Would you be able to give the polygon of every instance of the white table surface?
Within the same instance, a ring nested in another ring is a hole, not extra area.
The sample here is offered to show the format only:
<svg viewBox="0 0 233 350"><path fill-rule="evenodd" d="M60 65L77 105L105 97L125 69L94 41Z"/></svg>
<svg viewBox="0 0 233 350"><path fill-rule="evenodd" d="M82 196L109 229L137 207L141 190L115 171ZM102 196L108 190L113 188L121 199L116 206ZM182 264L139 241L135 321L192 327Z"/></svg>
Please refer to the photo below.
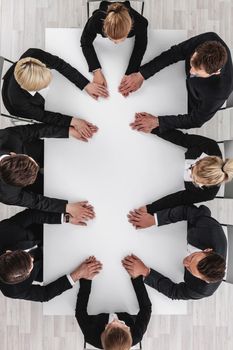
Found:
<svg viewBox="0 0 233 350"><path fill-rule="evenodd" d="M45 140L45 195L66 199L70 201L88 200L95 206L96 218L85 228L68 224L64 225L45 225L44 244L44 270L45 282L51 281L58 277L71 271L77 264L90 255L94 255L103 262L104 268L100 275L94 279L88 309L90 313L121 311L136 313L139 309L129 277L121 265L121 260L125 255L133 253L139 256L145 263L178 282L183 280L183 270L182 261L186 253L186 222L137 231L128 223L126 215L131 210L175 191L183 189L184 150L152 135L143 134L130 130L129 123L133 121L135 112L146 111L155 114L185 113L187 105L185 83L184 63L180 62L165 69L146 81L141 89L126 99L118 93L117 88L127 66L134 39L128 39L118 46L108 40L98 37L95 42L95 47L107 78L110 96L107 100L101 99L97 102L81 91L57 72L53 72L54 77L47 97L46 108L51 110L82 117L98 125L99 131L88 144L73 139L65 140L57 139ZM46 29L46 50L61 57L76 67L85 75L91 77L87 70L87 65L80 49L80 29L54 29ZM179 30L157 30L149 32L149 42L144 63L173 44L185 40L187 32ZM44 314L53 315L74 315L76 299L79 283L75 287L52 300L44 305ZM183 301L172 301L148 286L148 291L152 302L154 314L185 314L187 310L187 303Z"/></svg>

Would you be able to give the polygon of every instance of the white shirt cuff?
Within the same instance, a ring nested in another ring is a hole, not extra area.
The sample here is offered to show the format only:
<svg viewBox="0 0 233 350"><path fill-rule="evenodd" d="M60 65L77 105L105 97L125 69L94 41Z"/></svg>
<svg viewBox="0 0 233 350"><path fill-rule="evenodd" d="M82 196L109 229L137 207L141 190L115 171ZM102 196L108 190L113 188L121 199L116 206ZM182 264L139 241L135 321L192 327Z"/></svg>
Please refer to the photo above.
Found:
<svg viewBox="0 0 233 350"><path fill-rule="evenodd" d="M74 286L76 282L74 282L70 274L66 275L68 280L69 280L70 283L72 287Z"/></svg>
<svg viewBox="0 0 233 350"><path fill-rule="evenodd" d="M157 213L155 213L154 216L155 222L155 226L159 226L158 225Z"/></svg>

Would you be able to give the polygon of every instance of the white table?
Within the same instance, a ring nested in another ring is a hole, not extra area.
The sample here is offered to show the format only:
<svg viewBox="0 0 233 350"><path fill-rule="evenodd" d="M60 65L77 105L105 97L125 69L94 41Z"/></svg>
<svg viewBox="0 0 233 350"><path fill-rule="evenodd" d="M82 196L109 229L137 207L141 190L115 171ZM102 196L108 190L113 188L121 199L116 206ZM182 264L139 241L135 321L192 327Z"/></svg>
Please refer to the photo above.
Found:
<svg viewBox="0 0 233 350"><path fill-rule="evenodd" d="M129 277L121 265L121 258L130 253L135 253L150 266L165 274L177 282L183 279L182 259L186 254L186 222L179 223L162 227L136 231L128 222L126 216L129 211L165 195L183 188L184 151L179 148L152 135L141 134L130 129L129 124L134 118L134 112L143 111L160 114L185 112L187 103L185 87L184 64L180 63L168 67L146 82L142 89L125 99L118 93L117 88L127 66L134 39L129 39L117 46L108 40L98 37L95 43L96 50L103 66L111 97L107 100L101 99L96 102L56 72L47 98L47 109L63 112L67 114L80 116L98 125L99 131L88 144L73 139L67 140L54 139L45 141L45 195L64 198L70 201L88 200L94 205L96 212L96 219L88 224L86 228L69 225L45 225L44 254L45 283L51 281L65 273L70 272L77 264L90 255L94 255L103 262L104 268L100 275L94 279L88 309L90 313L121 311L136 313L139 307ZM61 57L76 67L87 76L92 77L87 71L87 65L80 49L80 29L54 29L46 29L46 50ZM149 43L144 62L175 43L185 40L187 32L175 30L150 31ZM68 315L74 314L76 299L79 283L75 287L49 302L44 304L44 314L55 315L59 314ZM187 302L171 300L154 290L147 287L152 301L154 314L185 314L187 310Z"/></svg>

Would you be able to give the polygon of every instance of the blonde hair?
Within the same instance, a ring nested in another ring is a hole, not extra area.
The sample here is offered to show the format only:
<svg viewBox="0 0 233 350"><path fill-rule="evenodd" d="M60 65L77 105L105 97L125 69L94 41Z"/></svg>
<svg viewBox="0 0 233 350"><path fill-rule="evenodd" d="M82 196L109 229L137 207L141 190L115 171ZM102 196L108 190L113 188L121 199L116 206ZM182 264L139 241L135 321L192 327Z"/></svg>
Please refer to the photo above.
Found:
<svg viewBox="0 0 233 350"><path fill-rule="evenodd" d="M193 168L193 175L196 177L194 178L207 186L219 185L225 182L231 181L233 177L233 159L228 159L224 160L219 157L215 156L208 156L200 160L195 164L195 168Z"/></svg>
<svg viewBox="0 0 233 350"><path fill-rule="evenodd" d="M128 350L131 348L132 344L132 338L130 330L124 329L120 327L115 327L107 329L102 333L101 339L104 350Z"/></svg>
<svg viewBox="0 0 233 350"><path fill-rule="evenodd" d="M118 40L127 37L132 27L133 23L133 22L128 10L123 4L119 3L114 3L108 6L107 15L104 21L103 28L104 34L114 40Z"/></svg>
<svg viewBox="0 0 233 350"><path fill-rule="evenodd" d="M14 75L17 82L23 89L30 91L38 91L48 86L51 82L52 76L50 69L44 64L40 61L34 58L28 57L19 60L16 65L14 71Z"/></svg>

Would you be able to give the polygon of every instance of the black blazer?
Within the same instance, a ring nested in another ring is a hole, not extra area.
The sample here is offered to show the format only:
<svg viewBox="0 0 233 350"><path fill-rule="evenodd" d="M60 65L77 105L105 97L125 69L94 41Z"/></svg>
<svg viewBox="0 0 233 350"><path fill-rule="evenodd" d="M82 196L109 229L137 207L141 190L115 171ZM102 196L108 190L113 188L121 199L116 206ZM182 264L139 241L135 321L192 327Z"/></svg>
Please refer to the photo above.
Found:
<svg viewBox="0 0 233 350"><path fill-rule="evenodd" d="M187 220L187 242L192 245L202 250L209 248L226 258L227 250L227 243L225 234L220 224L215 219L211 217L211 212L206 206L202 205L198 208L195 206L181 206L157 212L158 224L160 226L184 220ZM149 275L145 278L144 282L155 289L172 299L199 299L210 296L214 293L221 283L222 282L212 283L208 283L194 276L185 268L184 277L184 282L175 283L167 277L152 269Z"/></svg>
<svg viewBox="0 0 233 350"><path fill-rule="evenodd" d="M219 254L226 258L227 250L227 244L226 237L219 222L212 218L210 210L206 206L202 205L198 208L194 206L183 206L162 210L157 212L158 224L160 226L184 220L187 220L188 229L187 234L187 242L192 245L202 250L209 248L213 248L214 252ZM185 268L184 277L184 282L175 283L167 277L152 269L149 275L145 278L144 282L155 289L172 299L199 299L207 297L213 294L222 282L212 283L208 283L194 276Z"/></svg>
<svg viewBox="0 0 233 350"><path fill-rule="evenodd" d="M102 349L101 339L101 335L105 328L108 323L109 317L109 313L103 313L96 315L88 315L87 308L89 297L91 291L91 287L92 281L83 279L80 279L80 287L78 295L76 308L76 312L75 316L84 335L86 342L98 348ZM143 335L146 331L151 315L151 303L149 298L141 276L131 280L138 300L140 310L136 316L129 315L128 313L117 313L118 318L124 321L126 325L130 327L132 337L133 341L133 345L139 343L142 339Z"/></svg>
<svg viewBox="0 0 233 350"><path fill-rule="evenodd" d="M111 3L107 1L102 1L98 10L94 11L92 17L91 16L84 28L81 39L81 45L83 52L89 67L89 71L91 72L96 69L101 67L100 63L97 57L93 44L93 43L98 33L105 37L103 30L103 22L106 17L107 9ZM129 10L129 13L133 21L133 27L128 36L129 37L135 36L135 42L133 51L125 74L128 75L139 70L140 65L147 47L147 33L148 21L141 15L131 7L129 1L125 1L124 4Z"/></svg>
<svg viewBox="0 0 233 350"><path fill-rule="evenodd" d="M66 276L61 277L45 286L35 285L32 283L35 281L43 281L40 276L43 276L43 223L52 224L61 224L61 214L44 212L33 210L25 210L8 219L4 220L0 222L0 229L1 233L0 238L0 254L4 254L7 249L14 251L20 249L24 250L32 248L36 243L39 247L29 252L34 258L34 267L29 277L25 281L15 284L7 284L0 280L0 289L3 294L8 297L18 299L22 299L36 301L47 301L62 293L66 290L72 287Z"/></svg>
<svg viewBox="0 0 233 350"><path fill-rule="evenodd" d="M233 89L233 71L231 55L229 49L222 39L215 33L209 32L191 38L177 45L172 46L169 50L163 52L148 63L142 66L139 70L146 80L147 79L162 69L172 64L185 59L186 83L188 94L189 109L187 114L179 115L175 115L159 116L159 127L161 132L176 128L187 129L201 126L207 121L213 117L229 96ZM202 78L196 77L190 78L190 59L198 46L207 41L218 41L227 49L228 59L225 65L222 69L220 75L214 75L208 78Z"/></svg>
<svg viewBox="0 0 233 350"><path fill-rule="evenodd" d="M11 127L0 130L0 155L7 154L11 152L22 154L27 154L35 159L43 167L41 160L43 157L43 141L39 139L41 138L47 137L68 138L68 128L57 127L52 125L43 124L39 124ZM53 198L46 197L39 193L35 193L30 190L30 186L22 188L22 187L13 186L6 184L0 177L0 201L6 204L27 207L40 210L53 212L64 213L67 201ZM37 179L39 182L39 174Z"/></svg>
<svg viewBox="0 0 233 350"><path fill-rule="evenodd" d="M2 96L5 106L10 114L40 121L46 123L58 126L69 126L71 121L72 117L57 112L45 111L45 100L38 92L33 96L27 91L21 88L14 78L14 70L16 63L7 71L4 77L4 81L2 91ZM60 73L77 86L78 88L83 89L89 82L84 76L69 64L60 58L42 50L34 48L30 48L20 58L32 57L37 59L44 63L48 68L57 70Z"/></svg>
<svg viewBox="0 0 233 350"><path fill-rule="evenodd" d="M151 214L163 209L175 207L181 205L188 205L214 199L220 187L218 186L211 186L196 187L192 182L188 182L184 181L185 189L168 195L148 205L147 206L147 211ZM187 150L185 153L185 159L195 159L199 157L203 152L211 156L218 156L222 158L222 154L216 141L202 136L188 134L178 130L172 130L162 133L156 128L151 132L162 138L175 144L186 148Z"/></svg>

